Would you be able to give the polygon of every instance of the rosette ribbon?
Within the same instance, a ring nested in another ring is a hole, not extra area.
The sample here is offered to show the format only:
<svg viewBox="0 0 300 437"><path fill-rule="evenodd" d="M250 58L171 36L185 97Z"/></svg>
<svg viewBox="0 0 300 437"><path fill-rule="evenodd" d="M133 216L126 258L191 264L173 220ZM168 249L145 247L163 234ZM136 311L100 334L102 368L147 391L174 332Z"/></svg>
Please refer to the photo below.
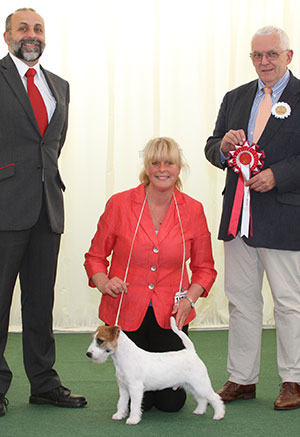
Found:
<svg viewBox="0 0 300 437"><path fill-rule="evenodd" d="M249 141L245 141L242 146L236 144L235 150L229 151L230 157L227 162L229 167L231 167L234 172L239 174L232 210L228 231L228 234L231 234L235 237L237 233L238 226L242 207L243 206L241 222L241 236L249 237L249 231L251 220L250 189L246 186L246 182L250 179L251 174L254 175L258 173L263 165L263 159L265 155L263 151L258 152L259 145L253 143L250 145ZM252 229L250 229L250 233L252 234Z"/></svg>

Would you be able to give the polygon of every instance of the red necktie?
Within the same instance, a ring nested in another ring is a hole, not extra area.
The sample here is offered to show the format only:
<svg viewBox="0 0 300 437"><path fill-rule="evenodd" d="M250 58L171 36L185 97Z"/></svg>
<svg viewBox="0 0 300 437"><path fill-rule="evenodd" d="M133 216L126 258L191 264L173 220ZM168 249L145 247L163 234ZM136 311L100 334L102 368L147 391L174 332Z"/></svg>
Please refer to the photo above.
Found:
<svg viewBox="0 0 300 437"><path fill-rule="evenodd" d="M32 106L41 135L42 137L48 125L48 116L46 107L43 99L38 89L34 83L34 77L36 73L36 70L32 68L29 68L25 75L27 78L27 90Z"/></svg>
<svg viewBox="0 0 300 437"><path fill-rule="evenodd" d="M253 142L256 143L259 139L260 138L263 131L271 114L272 104L272 97L271 99L272 89L270 88L264 88L264 92L265 94L259 106L256 120L255 125L253 137Z"/></svg>

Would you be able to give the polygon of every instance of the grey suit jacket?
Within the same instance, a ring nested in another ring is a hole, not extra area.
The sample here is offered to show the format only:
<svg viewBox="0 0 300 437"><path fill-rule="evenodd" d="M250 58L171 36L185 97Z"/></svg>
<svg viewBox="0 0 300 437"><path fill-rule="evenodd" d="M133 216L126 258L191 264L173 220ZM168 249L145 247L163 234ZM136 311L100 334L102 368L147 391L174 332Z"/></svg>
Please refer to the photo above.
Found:
<svg viewBox="0 0 300 437"><path fill-rule="evenodd" d="M58 159L65 140L68 122L69 84L64 80L50 72L42 69L56 102L56 109L43 137L41 137L28 95L13 61L9 55L0 60L0 231L11 231L29 229L36 223L40 213L43 196L43 191L52 232L62 233L64 229L64 219L63 196L64 185L60 177L58 166Z"/></svg>
<svg viewBox="0 0 300 437"><path fill-rule="evenodd" d="M251 192L251 203L253 235L243 239L246 243L252 246L286 250L300 250L300 81L292 75L290 80L279 100L288 103L291 108L291 115L285 119L277 119L272 114L259 141L260 149L264 151L266 156L262 170L268 168L273 170L276 181L276 187L270 191L265 193ZM250 113L257 88L257 79L229 92L225 96L221 105L213 134L207 141L205 152L207 159L215 166L225 169L227 165L222 165L220 158L220 149L221 141L226 132L232 129L243 129L247 135L247 130ZM238 177L231 169L227 168L226 182L223 194L223 207L218 239L225 240L230 240L234 237L228 234L228 229Z"/></svg>

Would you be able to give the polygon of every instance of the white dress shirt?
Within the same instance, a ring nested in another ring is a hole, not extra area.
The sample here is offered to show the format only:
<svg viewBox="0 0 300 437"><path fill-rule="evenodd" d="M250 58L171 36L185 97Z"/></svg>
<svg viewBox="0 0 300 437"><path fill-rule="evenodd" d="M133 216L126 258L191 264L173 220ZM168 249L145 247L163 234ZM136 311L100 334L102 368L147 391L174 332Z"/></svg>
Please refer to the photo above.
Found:
<svg viewBox="0 0 300 437"><path fill-rule="evenodd" d="M34 82L41 94L45 103L48 115L49 124L52 117L56 107L56 101L49 87L45 77L40 67L39 62L32 67L30 67L21 60L15 56L10 53L9 54L14 62L19 73L27 93L27 79L25 75L29 68L33 68L36 70L36 74L34 78Z"/></svg>

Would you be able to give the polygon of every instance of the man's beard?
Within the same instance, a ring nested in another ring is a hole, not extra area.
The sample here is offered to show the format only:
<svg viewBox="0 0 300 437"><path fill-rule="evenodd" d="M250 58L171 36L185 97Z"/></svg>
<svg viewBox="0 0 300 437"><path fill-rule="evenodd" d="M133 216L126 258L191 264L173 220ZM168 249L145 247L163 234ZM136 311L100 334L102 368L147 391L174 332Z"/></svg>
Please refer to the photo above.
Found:
<svg viewBox="0 0 300 437"><path fill-rule="evenodd" d="M13 55L20 59L28 62L32 61L36 61L42 54L46 44L37 39L30 39L32 38L23 39L18 42L14 41L10 35L9 37L9 46ZM35 45L35 47L27 47L26 44Z"/></svg>

